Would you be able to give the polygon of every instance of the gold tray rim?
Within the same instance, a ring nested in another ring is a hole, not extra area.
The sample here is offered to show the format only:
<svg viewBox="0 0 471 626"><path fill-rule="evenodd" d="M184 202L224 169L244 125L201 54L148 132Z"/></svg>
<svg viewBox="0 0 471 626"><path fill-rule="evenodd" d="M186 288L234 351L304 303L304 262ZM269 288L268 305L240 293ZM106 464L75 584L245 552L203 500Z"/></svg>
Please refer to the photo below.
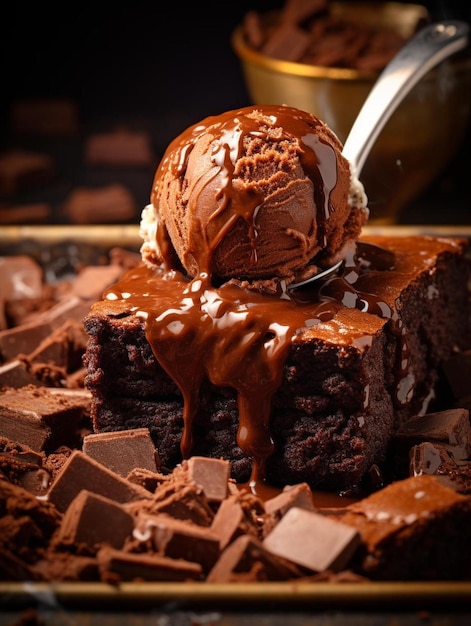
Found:
<svg viewBox="0 0 471 626"><path fill-rule="evenodd" d="M0 596L2 604L17 604L27 599L48 602L53 598L61 606L72 606L78 602L83 607L96 605L104 608L109 602L115 608L122 606L131 606L136 609L146 606L172 602L191 604L209 604L222 603L232 605L244 602L244 607L250 604L293 605L300 608L333 606L340 607L366 606L370 607L394 604L395 608L407 606L433 606L445 604L457 608L464 605L471 606L471 581L445 581L327 582L254 582L250 583L138 582L127 582L115 586L98 582L74 582L40 583L26 582L0 583Z"/></svg>
<svg viewBox="0 0 471 626"><path fill-rule="evenodd" d="M14 225L0 226L0 245L5 244L11 245L15 243L32 239L36 239L46 243L51 243L71 239L75 241L107 246L111 243L122 246L139 244L142 240L139 233L140 227L134 224L112 225ZM434 224L390 225L376 225L372 224L364 226L362 234L367 235L405 236L423 235L447 237L460 237L471 238L471 225Z"/></svg>

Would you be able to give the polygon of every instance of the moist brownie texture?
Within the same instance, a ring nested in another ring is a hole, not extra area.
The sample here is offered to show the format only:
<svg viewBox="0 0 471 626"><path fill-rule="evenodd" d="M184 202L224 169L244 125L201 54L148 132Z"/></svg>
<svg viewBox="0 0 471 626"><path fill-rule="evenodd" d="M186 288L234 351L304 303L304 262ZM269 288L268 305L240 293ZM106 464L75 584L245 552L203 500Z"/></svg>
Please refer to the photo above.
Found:
<svg viewBox="0 0 471 626"><path fill-rule="evenodd" d="M354 261L347 259L337 276L322 285L322 303L336 302L336 313L294 334L287 355L281 365L281 380L271 399L270 421L267 426L273 446L265 461L266 481L276 486L305 482L312 487L350 493L362 486L372 467L384 463L392 436L409 418L437 407L437 386L442 362L471 345L468 284L469 270L465 240L452 238L367 236L360 239ZM191 454L230 460L231 476L241 484L250 480L254 458L240 440L240 405L236 386L218 385L205 379L200 384L198 410L190 422L184 422L185 401L180 387L161 364L158 344L150 344L146 322L130 296L98 301L83 322L89 338L84 360L87 370L85 383L92 396L91 417L95 433L147 427L159 454L163 468L172 469L188 455L181 438L191 430ZM110 290L113 294L131 291L135 280L149 282L162 280L157 270L141 265ZM146 311L157 318L167 306L153 298ZM301 290L294 297L299 307L314 294ZM219 360L231 357L231 346L216 355Z"/></svg>

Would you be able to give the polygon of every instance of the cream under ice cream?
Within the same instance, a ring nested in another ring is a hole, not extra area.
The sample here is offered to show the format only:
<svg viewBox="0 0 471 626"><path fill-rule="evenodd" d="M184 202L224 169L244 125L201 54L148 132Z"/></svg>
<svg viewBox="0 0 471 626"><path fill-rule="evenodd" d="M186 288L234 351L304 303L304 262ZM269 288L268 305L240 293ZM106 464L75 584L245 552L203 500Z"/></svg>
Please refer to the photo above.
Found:
<svg viewBox="0 0 471 626"><path fill-rule="evenodd" d="M205 273L215 280L234 278L240 280L284 279L288 284L339 260L350 244L356 241L368 217L365 192L342 154L342 145L332 130L324 123L309 113L287 106L268 105L246 107L207 118L185 130L168 147L155 174L150 204L144 209L141 222L141 234L145 240L141 252L146 263L174 266L177 258L190 277Z"/></svg>

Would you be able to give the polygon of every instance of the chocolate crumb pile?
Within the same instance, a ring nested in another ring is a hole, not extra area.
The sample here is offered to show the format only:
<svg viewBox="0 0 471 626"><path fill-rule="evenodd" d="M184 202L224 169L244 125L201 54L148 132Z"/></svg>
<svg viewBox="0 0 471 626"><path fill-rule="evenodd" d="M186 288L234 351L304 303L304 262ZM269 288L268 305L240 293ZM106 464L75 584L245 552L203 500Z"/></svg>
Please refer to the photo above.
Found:
<svg viewBox="0 0 471 626"><path fill-rule="evenodd" d="M102 264L77 267L78 276L46 281L52 274L28 254L2 257L2 328L0 338L0 581L99 581L117 585L125 581L259 582L263 581L358 582L377 580L470 580L471 570L468 548L471 542L471 441L469 379L471 368L471 351L460 352L443 365L450 408L412 418L395 436L389 453L390 482L377 484L367 495L326 507L304 482L256 494L230 477L230 462L224 459L192 456L170 470L162 465L158 450L146 427L96 433L89 420L91 395L84 387L80 357L84 349L80 320L91 301L120 273L138 261L134 252L114 249L106 261L98 254Z"/></svg>

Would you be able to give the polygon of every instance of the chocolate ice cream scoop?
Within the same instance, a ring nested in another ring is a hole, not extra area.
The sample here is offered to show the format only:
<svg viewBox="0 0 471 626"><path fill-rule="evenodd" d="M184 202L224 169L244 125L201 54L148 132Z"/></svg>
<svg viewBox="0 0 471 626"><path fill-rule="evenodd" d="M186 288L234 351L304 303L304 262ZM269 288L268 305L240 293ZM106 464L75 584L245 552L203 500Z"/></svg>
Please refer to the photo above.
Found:
<svg viewBox="0 0 471 626"><path fill-rule="evenodd" d="M142 248L143 259L149 263L164 263L167 269L178 266L177 258L191 278L206 272L213 280L239 279L248 280L282 279L289 283L333 263L344 255L346 247L357 239L369 215L363 188L352 172L349 162L342 154L342 145L332 130L311 114L288 106L268 105L247 107L207 118L187 129L170 144L156 172L150 205L143 211L141 233L145 241Z"/></svg>

